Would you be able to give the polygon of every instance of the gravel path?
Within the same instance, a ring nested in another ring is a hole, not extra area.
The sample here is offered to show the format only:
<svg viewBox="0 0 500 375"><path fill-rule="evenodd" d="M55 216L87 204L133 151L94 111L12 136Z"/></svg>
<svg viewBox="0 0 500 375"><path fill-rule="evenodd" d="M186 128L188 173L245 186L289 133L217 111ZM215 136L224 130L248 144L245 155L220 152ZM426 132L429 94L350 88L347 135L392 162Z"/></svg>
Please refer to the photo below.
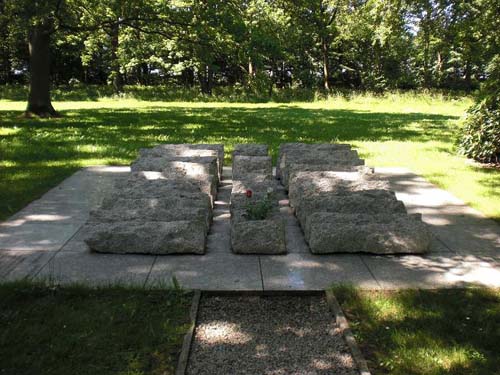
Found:
<svg viewBox="0 0 500 375"><path fill-rule="evenodd" d="M341 334L335 326L325 298L319 296L309 297L279 297L208 297L202 298L198 315L198 321L188 366L187 374L253 374L279 375L286 374L358 374L355 363Z"/></svg>

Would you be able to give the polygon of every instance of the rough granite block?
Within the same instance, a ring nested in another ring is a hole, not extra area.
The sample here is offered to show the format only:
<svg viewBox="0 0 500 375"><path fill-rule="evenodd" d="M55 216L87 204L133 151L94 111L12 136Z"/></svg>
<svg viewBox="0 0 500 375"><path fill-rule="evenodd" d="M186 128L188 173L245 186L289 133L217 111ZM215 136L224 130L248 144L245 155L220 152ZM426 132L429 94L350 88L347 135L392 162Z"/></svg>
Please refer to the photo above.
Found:
<svg viewBox="0 0 500 375"><path fill-rule="evenodd" d="M420 221L407 215L391 215L343 214L318 212L308 216L306 227L306 239L313 254L324 254L344 252L362 252L378 254L419 253L426 253L429 249L432 237L426 225Z"/></svg>
<svg viewBox="0 0 500 375"><path fill-rule="evenodd" d="M406 214L406 210L404 204L387 191L379 190L380 196L369 192L355 192L346 196L337 196L328 194L324 195L310 196L303 197L295 207L295 213L302 227L306 226L306 217L316 212L324 212L348 214L363 214L372 215L382 213L397 213Z"/></svg>
<svg viewBox="0 0 500 375"><path fill-rule="evenodd" d="M131 221L108 223L86 224L85 229L85 238L84 240L91 250L104 253L121 253L170 254L204 254L205 250L206 236L206 225L201 221L191 221L155 222L129 222Z"/></svg>
<svg viewBox="0 0 500 375"><path fill-rule="evenodd" d="M280 179L282 184L288 189L289 187L289 181L290 177L299 172L310 171L322 171L345 172L349 172L364 171L363 166L364 162L361 158L356 160L340 160L333 163L327 164L311 164L289 163L286 167L281 169Z"/></svg>
<svg viewBox="0 0 500 375"><path fill-rule="evenodd" d="M213 156L211 155L206 155L211 151L215 151L217 155L219 171L219 175L222 176L222 171L224 160L224 144L162 144L157 146L152 149L154 154L161 154L162 150L168 153L177 152L181 156L191 156L191 152L198 151L198 156ZM141 151L146 155L149 153L146 151Z"/></svg>
<svg viewBox="0 0 500 375"><path fill-rule="evenodd" d="M283 218L277 217L264 220L232 220L231 227L231 244L233 252L239 254L286 254L285 233L285 224Z"/></svg>
<svg viewBox="0 0 500 375"><path fill-rule="evenodd" d="M306 195L324 194L328 193L334 195L348 195L353 192L382 190L390 192L388 194L395 195L389 189L389 183L384 180L377 180L373 178L374 175L367 175L357 172L336 172L314 171L295 172L292 176L289 183L289 198L292 205Z"/></svg>
<svg viewBox="0 0 500 375"><path fill-rule="evenodd" d="M264 176L272 177L272 160L270 156L246 156L238 155L233 158L232 172L233 180L244 180L246 175L250 173L258 174L262 174Z"/></svg>
<svg viewBox="0 0 500 375"><path fill-rule="evenodd" d="M149 171L162 172L166 174L172 173L176 173L187 177L201 175L211 175L218 178L218 172L217 157L161 157L147 156L139 158L131 164L131 172Z"/></svg>
<svg viewBox="0 0 500 375"><path fill-rule="evenodd" d="M329 152L343 150L350 150L351 146L348 144L336 144L324 143L316 144L294 143L285 143L280 145L279 149L277 166L276 169L277 178L281 178L281 174L280 165L282 164L282 160L286 154L299 154L304 151L317 152Z"/></svg>
<svg viewBox="0 0 500 375"><path fill-rule="evenodd" d="M87 223L108 223L130 221L155 222L186 221L194 221L198 220L205 223L207 232L212 220L212 213L211 209L189 207L187 201L185 207L182 203L174 209L159 206L149 207L146 206L138 207L134 204L130 205L125 204L121 206L110 209L99 209L91 211ZM131 201L136 203L136 200Z"/></svg>
<svg viewBox="0 0 500 375"><path fill-rule="evenodd" d="M238 155L251 156L268 156L269 152L269 147L265 144L238 144L234 146L233 157Z"/></svg>

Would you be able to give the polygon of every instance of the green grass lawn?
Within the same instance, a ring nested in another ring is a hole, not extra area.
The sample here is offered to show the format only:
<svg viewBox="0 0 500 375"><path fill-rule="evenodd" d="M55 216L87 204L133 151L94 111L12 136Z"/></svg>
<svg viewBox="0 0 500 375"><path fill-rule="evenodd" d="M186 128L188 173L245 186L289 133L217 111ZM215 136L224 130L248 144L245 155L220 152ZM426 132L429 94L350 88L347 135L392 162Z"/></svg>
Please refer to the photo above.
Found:
<svg viewBox="0 0 500 375"><path fill-rule="evenodd" d="M498 345L500 341L500 290L482 288L474 289L409 290L388 292L360 291L355 289L338 287L334 291L348 319L355 336L373 374L412 375L489 375L500 374L500 358L498 354Z"/></svg>
<svg viewBox="0 0 500 375"><path fill-rule="evenodd" d="M143 374L174 374L177 358L181 348L184 334L189 326L189 313L191 296L175 290L149 290L114 287L94 289L79 286L67 287L48 287L44 285L19 282L0 284L0 374L10 375L37 374L90 374L136 375Z"/></svg>
<svg viewBox="0 0 500 375"><path fill-rule="evenodd" d="M269 144L275 158L280 143L293 141L314 142L347 142L355 145L370 166L403 166L423 175L441 187L450 191L488 216L500 221L500 170L484 168L471 163L456 154L456 141L461 116L472 102L469 98L449 99L438 96L408 94L390 95L383 97L364 96L336 97L323 101L303 103L207 103L147 101L108 98L91 101L57 101L54 106L65 116L60 119L20 119L25 102L0 100L0 219L8 217L82 166L97 164L127 164L135 158L138 148L152 146L159 143L203 142L224 143L228 152L235 143L256 142ZM227 163L230 155L227 151Z"/></svg>

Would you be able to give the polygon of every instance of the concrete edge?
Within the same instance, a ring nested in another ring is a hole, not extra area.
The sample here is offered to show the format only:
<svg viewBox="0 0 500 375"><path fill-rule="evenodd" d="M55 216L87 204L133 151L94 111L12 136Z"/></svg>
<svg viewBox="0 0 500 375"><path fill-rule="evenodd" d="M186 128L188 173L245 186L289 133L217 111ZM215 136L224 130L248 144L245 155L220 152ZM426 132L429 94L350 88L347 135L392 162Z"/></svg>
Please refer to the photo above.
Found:
<svg viewBox="0 0 500 375"><path fill-rule="evenodd" d="M354 359L359 369L360 375L371 375L368 367L367 362L362 353L349 326L347 319L344 314L336 298L331 290L326 290L325 292L326 300L334 316L336 324L338 325L341 330L342 334L348 345L350 349Z"/></svg>
<svg viewBox="0 0 500 375"><path fill-rule="evenodd" d="M175 375L185 375L188 363L190 351L197 322L197 317L201 296L201 291L196 290L193 297L190 312L190 324L189 328L184 337L181 351L176 368Z"/></svg>

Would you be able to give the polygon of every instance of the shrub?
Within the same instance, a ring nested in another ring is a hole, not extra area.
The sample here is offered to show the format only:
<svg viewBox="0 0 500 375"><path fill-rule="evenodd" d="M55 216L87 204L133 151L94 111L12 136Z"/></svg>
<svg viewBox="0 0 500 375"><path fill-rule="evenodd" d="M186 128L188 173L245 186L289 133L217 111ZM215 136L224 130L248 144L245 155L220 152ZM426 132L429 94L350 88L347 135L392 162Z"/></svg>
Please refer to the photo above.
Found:
<svg viewBox="0 0 500 375"><path fill-rule="evenodd" d="M488 78L482 86L478 102L468 110L468 115L465 121L463 132L460 138L460 151L467 156L476 160L483 162L489 162L500 163L500 55L495 55L489 63L487 70Z"/></svg>
<svg viewBox="0 0 500 375"><path fill-rule="evenodd" d="M500 163L500 110L499 101L498 97L483 100L469 109L463 130L460 143L460 151L465 155L481 162L489 162Z"/></svg>

